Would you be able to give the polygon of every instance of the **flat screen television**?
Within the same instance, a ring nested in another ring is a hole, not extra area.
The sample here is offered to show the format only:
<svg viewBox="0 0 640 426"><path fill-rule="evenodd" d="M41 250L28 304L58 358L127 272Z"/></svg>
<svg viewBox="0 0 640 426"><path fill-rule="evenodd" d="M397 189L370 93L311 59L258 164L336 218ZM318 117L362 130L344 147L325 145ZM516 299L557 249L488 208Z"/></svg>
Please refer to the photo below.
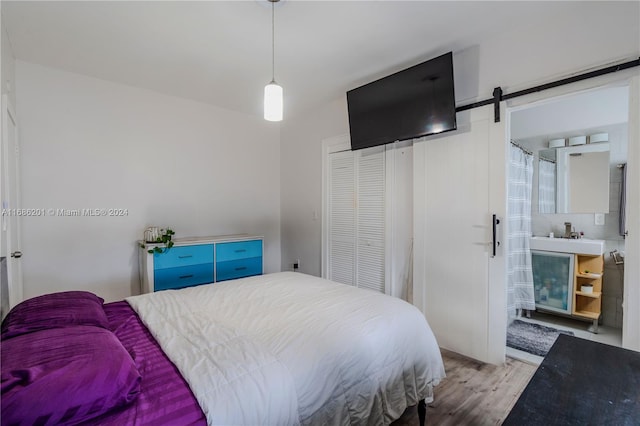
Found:
<svg viewBox="0 0 640 426"><path fill-rule="evenodd" d="M454 89L452 52L443 55L367 84L347 92L348 111L351 143L352 150L356 150L448 131L456 130L455 96Z"/></svg>

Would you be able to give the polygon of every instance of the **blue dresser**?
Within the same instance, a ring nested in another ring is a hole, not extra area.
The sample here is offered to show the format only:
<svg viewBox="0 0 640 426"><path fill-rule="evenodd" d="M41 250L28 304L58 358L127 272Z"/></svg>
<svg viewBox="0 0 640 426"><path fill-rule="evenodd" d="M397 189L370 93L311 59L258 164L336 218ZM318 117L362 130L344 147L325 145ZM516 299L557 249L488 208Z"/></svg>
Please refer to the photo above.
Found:
<svg viewBox="0 0 640 426"><path fill-rule="evenodd" d="M148 244L140 253L141 289L143 293L194 286L262 274L263 270L263 237L248 235L231 235L226 236L174 239L174 246L163 253L147 253L156 245Z"/></svg>

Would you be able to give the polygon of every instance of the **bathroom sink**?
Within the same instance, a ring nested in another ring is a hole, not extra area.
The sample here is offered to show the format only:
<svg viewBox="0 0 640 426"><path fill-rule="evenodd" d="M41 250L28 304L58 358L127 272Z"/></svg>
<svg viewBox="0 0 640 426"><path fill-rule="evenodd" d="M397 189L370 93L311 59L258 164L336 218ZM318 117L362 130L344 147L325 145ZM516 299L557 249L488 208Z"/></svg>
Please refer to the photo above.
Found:
<svg viewBox="0 0 640 426"><path fill-rule="evenodd" d="M532 237L530 240L530 249L537 250L580 254L595 255L600 255L604 253L604 240L584 239L586 238L578 239L555 238L543 237Z"/></svg>

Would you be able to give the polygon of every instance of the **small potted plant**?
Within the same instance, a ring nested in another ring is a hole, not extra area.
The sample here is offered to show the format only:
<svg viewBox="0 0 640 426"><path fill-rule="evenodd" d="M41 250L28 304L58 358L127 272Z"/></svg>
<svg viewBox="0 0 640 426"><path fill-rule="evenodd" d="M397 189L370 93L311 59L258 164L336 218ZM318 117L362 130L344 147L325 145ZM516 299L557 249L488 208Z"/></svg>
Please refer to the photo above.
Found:
<svg viewBox="0 0 640 426"><path fill-rule="evenodd" d="M157 253L160 254L165 252L171 248L174 244L171 237L176 233L170 228L165 229L149 228L145 233L145 239L146 243L143 242L139 244L141 248L147 248L145 245L149 243L154 244L158 244L153 248L146 251L151 254Z"/></svg>

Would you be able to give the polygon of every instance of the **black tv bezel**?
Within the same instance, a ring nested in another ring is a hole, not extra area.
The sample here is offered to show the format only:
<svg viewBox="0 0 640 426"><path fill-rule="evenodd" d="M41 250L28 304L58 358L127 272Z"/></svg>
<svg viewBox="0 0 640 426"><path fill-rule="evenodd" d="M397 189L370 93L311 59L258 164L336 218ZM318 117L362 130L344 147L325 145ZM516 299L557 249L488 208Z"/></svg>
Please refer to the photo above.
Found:
<svg viewBox="0 0 640 426"><path fill-rule="evenodd" d="M355 147L351 137L351 150L358 150L383 145L390 143L439 134L457 130L456 108L455 101L455 88L453 64L453 52L449 52L415 65L347 91L347 106L349 117L349 121L350 137L353 124L353 118L349 106L349 100L350 94L363 89L387 80L397 79L404 73L410 72L416 68L428 66L429 63L435 62L447 57L449 58L447 62L448 74L451 84L451 121L451 126L447 127L440 131L435 132L429 131L421 133L399 134L395 137L391 139L385 137L356 142Z"/></svg>

